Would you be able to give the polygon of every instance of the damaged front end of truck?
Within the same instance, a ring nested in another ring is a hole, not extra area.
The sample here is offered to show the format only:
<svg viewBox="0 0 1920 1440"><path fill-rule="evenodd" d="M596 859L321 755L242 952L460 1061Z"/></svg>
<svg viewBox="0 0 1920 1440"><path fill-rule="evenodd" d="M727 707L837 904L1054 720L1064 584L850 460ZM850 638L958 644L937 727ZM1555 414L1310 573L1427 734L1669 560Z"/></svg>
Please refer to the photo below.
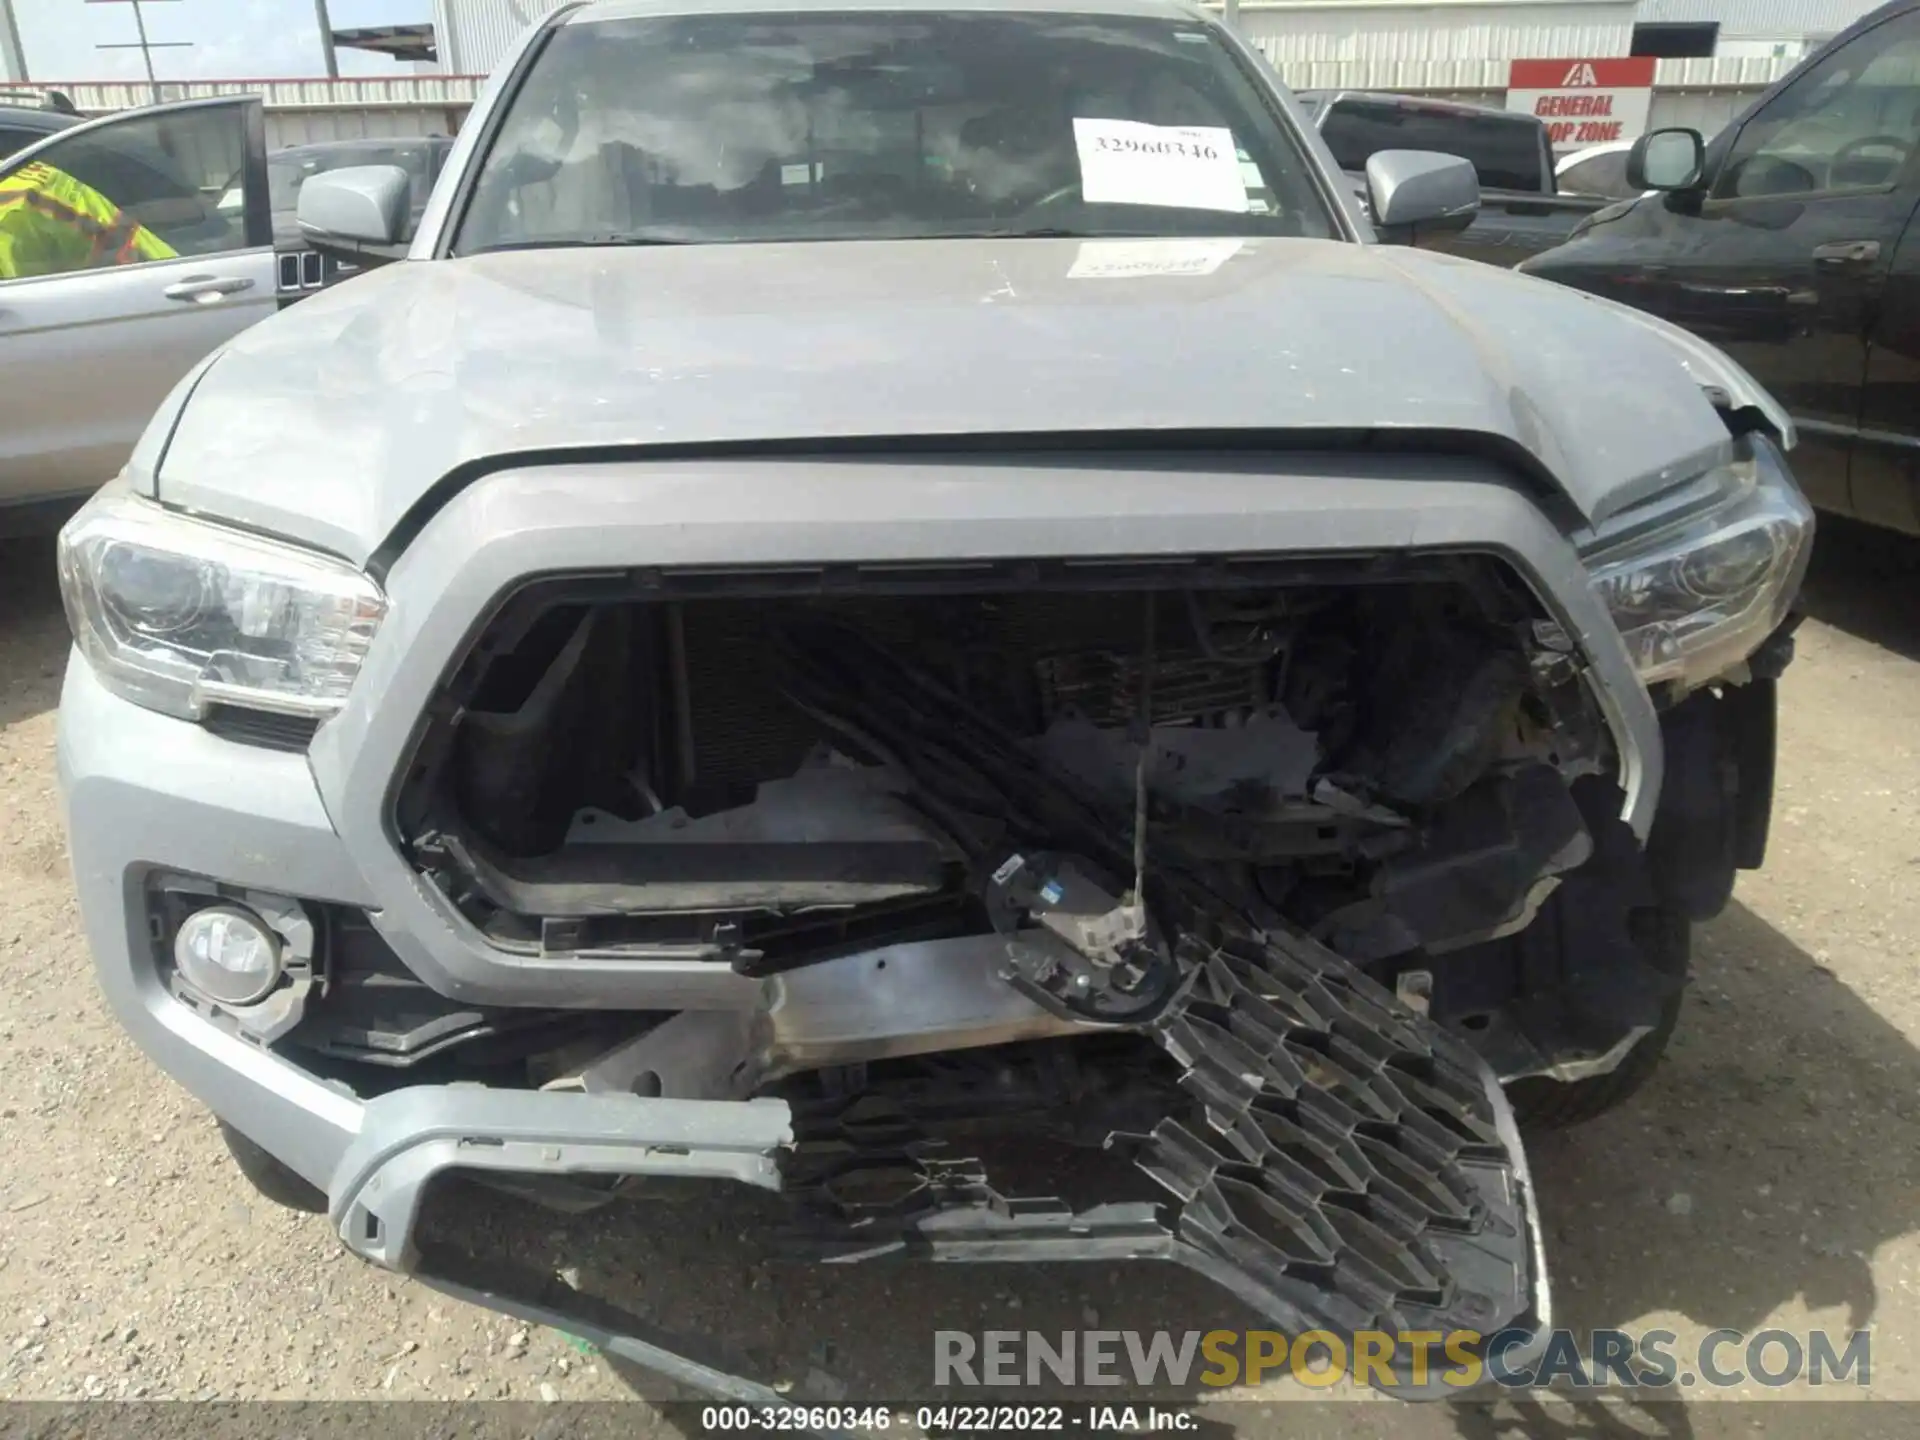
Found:
<svg viewBox="0 0 1920 1440"><path fill-rule="evenodd" d="M342 967L284 1044L316 1055L457 1067L463 1051L543 1093L784 1104L792 1131L760 1176L794 1200L794 1243L826 1259L1167 1259L1209 1276L1266 1321L1292 1330L1534 1332L1547 1320L1547 1291L1530 1186L1502 1079L1598 1062L1650 1029L1676 979L1610 946L1604 1007L1579 1002L1593 974L1519 977L1513 941L1572 876L1607 892L1588 912L1596 931L1635 924L1638 846L1624 823L1608 723L1567 636L1512 570L1488 555L1444 554L648 573L530 583L500 606L431 708L392 818L420 876L494 945L528 957L723 964L759 983L750 1010L414 1015L412 1031L368 1018L399 977ZM1056 1193L1025 1194L995 1178L994 1145L1004 1135L1118 1152L1133 1161L1131 1186L1082 1196L1063 1158Z"/></svg>
<svg viewBox="0 0 1920 1440"><path fill-rule="evenodd" d="M774 511L818 504L771 462L699 473L704 555L625 519L635 488L621 466L517 473L454 497L376 590L362 574L116 493L95 500L62 539L69 611L83 640L62 705L62 760L80 887L102 963L108 995L141 1042L216 1110L247 1173L276 1197L322 1207L355 1255L573 1335L716 1396L780 1401L719 1348L668 1334L504 1256L455 1251L421 1215L455 1175L580 1211L684 1182L778 1192L782 1247L825 1262L1167 1262L1204 1276L1256 1322L1291 1332L1442 1334L1518 1365L1550 1324L1548 1273L1516 1112L1578 1109L1593 1083L1644 1074L1677 1013L1689 920L1710 915L1764 846L1774 679L1784 661L1811 518L1771 440L1741 435L1713 468L1568 538L1516 484L1391 473L1320 479L1187 461L1174 499L1163 459L1102 458L1116 521L1063 526L1026 556L917 518L951 472L841 469L831 539L790 536L790 515L742 538L740 495ZM119 639L161 568L217 546L229 590L289 575L381 630L372 668L324 726L225 703L188 725L110 692L179 682ZM1008 484L968 456L970 525L1043 495L1080 503L1085 470L1053 461ZM1203 535L1246 534L1245 550L1181 548L1133 495L1187 507ZM164 809L129 734L180 747ZM1407 1346L1386 1362L1396 1394L1434 1393ZM1398 517L1415 489L1435 508L1418 544ZM573 519L539 529L555 486L571 487ZM833 559L738 558L804 546Z"/></svg>

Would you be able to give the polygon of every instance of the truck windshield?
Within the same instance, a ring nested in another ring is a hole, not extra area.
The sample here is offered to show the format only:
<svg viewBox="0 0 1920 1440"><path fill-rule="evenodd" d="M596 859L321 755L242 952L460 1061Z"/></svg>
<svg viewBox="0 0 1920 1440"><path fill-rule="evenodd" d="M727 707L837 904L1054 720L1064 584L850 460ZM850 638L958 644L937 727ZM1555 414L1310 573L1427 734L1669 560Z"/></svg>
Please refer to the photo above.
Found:
<svg viewBox="0 0 1920 1440"><path fill-rule="evenodd" d="M486 156L454 246L455 254L535 246L1037 235L1332 236L1338 233L1305 154L1259 81L1203 21L1054 13L864 11L853 13L734 13L580 21L559 27L533 62Z"/></svg>
<svg viewBox="0 0 1920 1440"><path fill-rule="evenodd" d="M1372 155L1380 150L1401 149L1434 151L1469 160L1483 188L1542 193L1554 189L1546 180L1546 161L1538 122L1529 116L1506 117L1450 107L1422 106L1418 101L1370 100L1349 97L1336 100L1320 123L1322 135L1343 170L1361 172Z"/></svg>

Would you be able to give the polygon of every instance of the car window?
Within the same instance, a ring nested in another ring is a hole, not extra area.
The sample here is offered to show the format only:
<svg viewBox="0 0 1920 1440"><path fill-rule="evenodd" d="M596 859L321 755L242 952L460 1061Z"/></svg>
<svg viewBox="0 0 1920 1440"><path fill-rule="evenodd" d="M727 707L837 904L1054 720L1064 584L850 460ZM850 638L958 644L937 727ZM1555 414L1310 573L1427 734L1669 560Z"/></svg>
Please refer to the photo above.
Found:
<svg viewBox="0 0 1920 1440"><path fill-rule="evenodd" d="M297 147L277 152L269 157L268 173L271 210L278 216L297 211L299 191L309 177L334 170L368 165L393 165L409 172L412 205L416 213L422 208L431 185L430 152L427 143L369 142L362 144L319 147Z"/></svg>
<svg viewBox="0 0 1920 1440"><path fill-rule="evenodd" d="M484 161L454 249L460 254L501 247L648 239L686 243L1021 234L1330 236L1338 232L1294 132L1260 83L1205 21L1043 13L737 13L580 21L559 29L536 60Z"/></svg>
<svg viewBox="0 0 1920 1440"><path fill-rule="evenodd" d="M1714 198L1746 198L1880 188L1895 182L1920 135L1920 10L1875 27L1810 67L1744 125L1714 184Z"/></svg>
<svg viewBox="0 0 1920 1440"><path fill-rule="evenodd" d="M0 160L44 138L48 132L0 125Z"/></svg>
<svg viewBox="0 0 1920 1440"><path fill-rule="evenodd" d="M1466 159L1473 165L1482 188L1540 192L1544 190L1545 162L1538 122L1528 117L1507 118L1495 113L1479 113L1444 107L1343 96L1332 103L1319 124L1323 136L1343 170L1362 171L1373 154L1382 150L1403 149L1434 151Z"/></svg>
<svg viewBox="0 0 1920 1440"><path fill-rule="evenodd" d="M0 176L0 281L115 265L137 264L246 248L245 207L221 203L242 185L247 141L232 106L138 116L58 139L24 164Z"/></svg>
<svg viewBox="0 0 1920 1440"><path fill-rule="evenodd" d="M1628 182L1626 171L1629 152L1622 150L1581 158L1567 165L1559 174L1557 188L1564 194L1597 196L1612 199L1634 198L1638 193Z"/></svg>

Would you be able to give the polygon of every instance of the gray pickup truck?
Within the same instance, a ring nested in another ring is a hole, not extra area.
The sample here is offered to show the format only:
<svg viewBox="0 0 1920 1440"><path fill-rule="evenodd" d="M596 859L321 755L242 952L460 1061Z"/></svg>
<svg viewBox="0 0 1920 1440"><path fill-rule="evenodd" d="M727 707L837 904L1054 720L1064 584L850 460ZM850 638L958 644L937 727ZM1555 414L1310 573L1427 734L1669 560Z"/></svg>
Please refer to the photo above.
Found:
<svg viewBox="0 0 1920 1440"><path fill-rule="evenodd" d="M1478 183L1462 158L1397 150L1371 157L1365 219L1287 95L1221 20L1177 0L889 0L853 11L772 0L595 0L533 26L463 125L416 226L404 166L344 166L302 182L295 218L316 250L385 261L236 335L174 388L125 464L61 533L58 570L75 641L59 714L60 775L80 909L104 994L137 1044L218 1116L241 1169L271 1198L320 1210L353 1254L807 1430L879 1427L783 1408L818 1366L804 1352L735 1358L656 1295L638 1316L528 1260L545 1242L428 1224L471 1178L581 1213L620 1201L717 1272L750 1257L997 1264L1008 1286L1059 1287L1062 1264L1177 1264L1265 1323L1385 1357L1355 1378L1410 1397L1528 1376L1554 1333L1543 1228L1518 1123L1567 1124L1620 1104L1648 1078L1680 1016L1691 932L1765 856L1776 695L1813 519L1787 465L1794 427L1737 365L1686 331L1607 299L1393 242L1473 215ZM957 1331L935 1353L935 1388L999 1382ZM692 1193L723 1222L688 1225L664 1207ZM851 1349L824 1305L803 1341Z"/></svg>
<svg viewBox="0 0 1920 1440"><path fill-rule="evenodd" d="M1327 91L1297 94L1342 169L1363 193L1367 160L1381 151L1412 150L1446 153L1470 160L1481 184L1481 206L1472 224L1461 231L1436 234L1422 245L1508 267L1564 242L1581 219L1613 202L1608 196L1558 192L1553 152L1543 123L1532 115L1443 100L1379 92Z"/></svg>

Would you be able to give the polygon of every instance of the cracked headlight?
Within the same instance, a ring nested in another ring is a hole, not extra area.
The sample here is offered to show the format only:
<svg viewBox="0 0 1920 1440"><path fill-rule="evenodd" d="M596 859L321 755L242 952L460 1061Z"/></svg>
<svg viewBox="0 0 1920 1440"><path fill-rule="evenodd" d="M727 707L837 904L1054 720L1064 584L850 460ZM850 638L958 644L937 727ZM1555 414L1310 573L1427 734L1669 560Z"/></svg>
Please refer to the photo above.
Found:
<svg viewBox="0 0 1920 1440"><path fill-rule="evenodd" d="M70 520L59 536L58 569L66 615L78 646L106 687L134 703L183 718L200 719L214 703L319 718L341 709L386 608L383 593L366 575L337 559L177 514L111 485Z"/></svg>
<svg viewBox="0 0 1920 1440"><path fill-rule="evenodd" d="M1618 626L1637 671L1648 686L1674 681L1686 689L1711 681L1742 663L1783 620L1804 576L1814 530L1813 512L1788 471L1781 451L1763 436L1747 435L1736 442L1734 460L1696 481L1713 498L1670 521L1635 521L1626 532L1593 537L1582 553L1596 590Z"/></svg>

